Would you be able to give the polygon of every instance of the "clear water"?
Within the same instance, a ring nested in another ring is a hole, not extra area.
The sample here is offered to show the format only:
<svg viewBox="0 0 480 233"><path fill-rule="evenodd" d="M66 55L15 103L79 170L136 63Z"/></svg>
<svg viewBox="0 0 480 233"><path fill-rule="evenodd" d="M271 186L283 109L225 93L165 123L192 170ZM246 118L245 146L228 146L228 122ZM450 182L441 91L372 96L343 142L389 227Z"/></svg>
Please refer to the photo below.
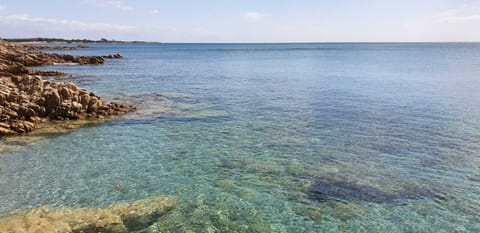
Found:
<svg viewBox="0 0 480 233"><path fill-rule="evenodd" d="M43 205L78 207L95 207L162 194L180 196L181 204L149 228L150 232L480 232L480 90L480 44L456 44L255 44L219 45L215 44L97 45L73 53L92 55L121 53L126 57L100 66L57 66L73 76L68 78L110 100L127 101L142 106L140 111L121 119L52 136L0 156L0 213Z"/></svg>

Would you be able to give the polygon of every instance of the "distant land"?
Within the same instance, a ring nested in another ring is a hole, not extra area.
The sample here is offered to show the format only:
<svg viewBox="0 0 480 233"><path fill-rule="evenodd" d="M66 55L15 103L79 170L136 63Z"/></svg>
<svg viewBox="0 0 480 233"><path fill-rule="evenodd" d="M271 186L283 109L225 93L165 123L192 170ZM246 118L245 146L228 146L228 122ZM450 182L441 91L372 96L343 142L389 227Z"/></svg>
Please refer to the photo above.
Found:
<svg viewBox="0 0 480 233"><path fill-rule="evenodd" d="M129 43L153 44L160 43L160 42L138 41L128 41L110 40L103 38L99 40L79 39L71 39L51 38L47 38L38 37L34 38L1 38L4 40L9 42L22 43L95 43L108 44Z"/></svg>

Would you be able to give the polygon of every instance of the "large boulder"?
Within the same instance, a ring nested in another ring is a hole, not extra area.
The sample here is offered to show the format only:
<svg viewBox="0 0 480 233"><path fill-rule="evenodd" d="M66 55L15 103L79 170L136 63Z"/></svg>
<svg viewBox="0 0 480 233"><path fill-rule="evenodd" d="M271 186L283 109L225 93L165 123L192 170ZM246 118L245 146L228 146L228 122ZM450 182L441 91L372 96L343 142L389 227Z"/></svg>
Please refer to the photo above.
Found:
<svg viewBox="0 0 480 233"><path fill-rule="evenodd" d="M61 101L60 94L59 96L58 90L54 89L51 89L51 90L44 92L46 93L42 96L45 98L45 107L50 116L55 116L57 107L60 105Z"/></svg>

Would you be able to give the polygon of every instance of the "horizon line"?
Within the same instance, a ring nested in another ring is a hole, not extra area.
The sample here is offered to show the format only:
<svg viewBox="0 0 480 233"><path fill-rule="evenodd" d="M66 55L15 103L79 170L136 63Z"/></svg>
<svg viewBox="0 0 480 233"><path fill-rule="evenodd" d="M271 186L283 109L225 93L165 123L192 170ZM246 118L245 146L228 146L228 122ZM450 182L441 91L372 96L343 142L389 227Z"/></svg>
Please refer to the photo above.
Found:
<svg viewBox="0 0 480 233"><path fill-rule="evenodd" d="M291 42L154 42L152 43L169 44L303 44L336 43L358 43L356 44L365 43L480 43L480 41L309 41L305 42L299 41L295 41Z"/></svg>
<svg viewBox="0 0 480 233"><path fill-rule="evenodd" d="M62 40L66 42L71 41L80 41L85 40L93 42L91 43L100 42L109 43L113 44L118 43L142 43L149 44L147 43L156 44L405 44L412 43L410 44L432 43L430 44L437 43L439 44L444 43L480 43L480 41L297 41L267 42L269 41L261 42L242 42L238 41L232 42L193 42L195 41L186 42L164 41L166 42L158 41L134 40L122 40L112 39L105 41L101 39L73 39L41 37L28 37L8 38L4 38L0 37L1 40L33 40L30 42L35 42L35 39L60 40Z"/></svg>
<svg viewBox="0 0 480 233"><path fill-rule="evenodd" d="M30 42L28 40L32 40L31 42L40 41L40 39L53 40L54 43L54 40L69 41L84 41L84 40L93 42L116 43L147 43L170 44L303 44L336 43L358 43L356 44L365 43L480 43L480 39L479 41L294 41L272 42L265 41L263 42L200 42L186 42L164 41L166 42L158 41L136 40L122 40L114 39L104 40L103 38L99 39L85 39L87 38L79 39L71 39L48 37L30 37L8 38L4 38L0 37L1 40L26 40L26 42Z"/></svg>

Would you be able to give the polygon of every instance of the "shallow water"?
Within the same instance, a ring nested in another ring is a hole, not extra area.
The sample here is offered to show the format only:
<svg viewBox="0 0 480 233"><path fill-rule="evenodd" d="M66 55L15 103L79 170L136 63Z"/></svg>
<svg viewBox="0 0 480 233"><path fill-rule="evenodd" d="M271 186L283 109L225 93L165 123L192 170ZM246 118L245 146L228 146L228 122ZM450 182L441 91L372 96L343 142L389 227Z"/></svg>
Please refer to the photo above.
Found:
<svg viewBox="0 0 480 233"><path fill-rule="evenodd" d="M180 196L181 204L149 228L149 232L307 232L480 232L480 72L480 44L447 44L274 44L227 45L173 44L149 45L96 45L72 53L92 55L122 53L126 58L98 66L54 66L72 75L66 78L111 100L126 101L139 105L142 110L121 119L32 142L15 151L0 154L0 213L44 205L83 207L95 207L162 194Z"/></svg>

